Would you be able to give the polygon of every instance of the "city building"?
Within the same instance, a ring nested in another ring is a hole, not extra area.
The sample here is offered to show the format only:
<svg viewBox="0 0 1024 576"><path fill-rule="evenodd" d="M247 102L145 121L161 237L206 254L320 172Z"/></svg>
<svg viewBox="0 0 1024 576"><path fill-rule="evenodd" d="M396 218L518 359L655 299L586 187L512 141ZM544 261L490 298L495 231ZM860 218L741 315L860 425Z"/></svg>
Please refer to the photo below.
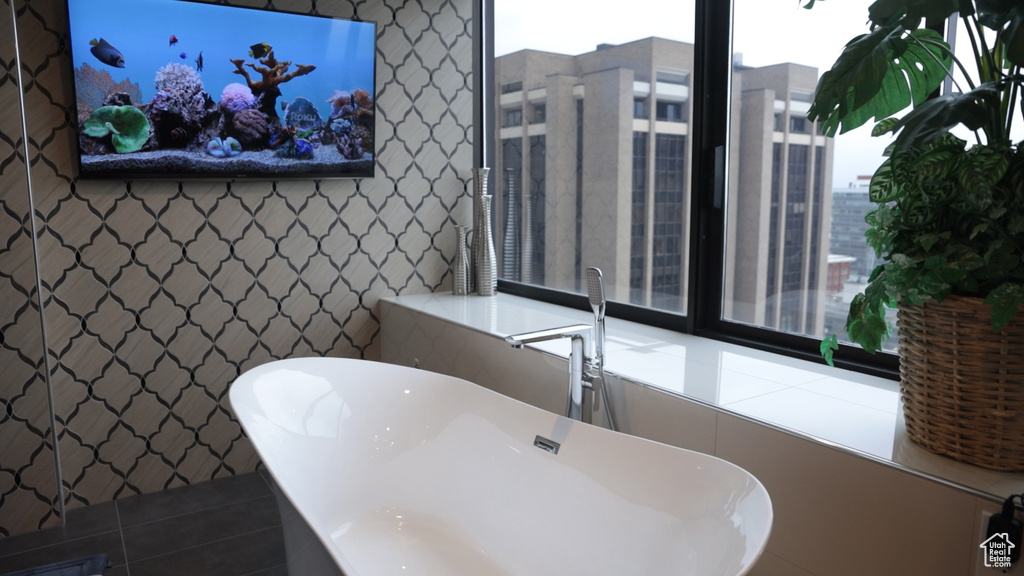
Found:
<svg viewBox="0 0 1024 576"><path fill-rule="evenodd" d="M619 45L600 44L595 51L573 56L524 49L495 59L498 148L495 185L495 224L503 278L579 292L585 266L598 266L603 270L609 298L680 313L686 305L691 183L689 162L693 45L654 37ZM728 234L725 276L727 319L801 333L821 335L827 268L830 196L824 192L831 179L832 140L819 135L806 115L818 75L816 68L789 63L757 68L747 67L734 63L733 114L728 194Z"/></svg>
<svg viewBox="0 0 1024 576"><path fill-rule="evenodd" d="M856 259L851 265L850 280L865 283L878 262L873 249L866 244L865 236L868 226L865 220L866 214L876 206L870 202L868 188L871 176L859 176L857 182L852 183L846 188L836 188L832 194L832 231L830 241L830 253L850 256Z"/></svg>

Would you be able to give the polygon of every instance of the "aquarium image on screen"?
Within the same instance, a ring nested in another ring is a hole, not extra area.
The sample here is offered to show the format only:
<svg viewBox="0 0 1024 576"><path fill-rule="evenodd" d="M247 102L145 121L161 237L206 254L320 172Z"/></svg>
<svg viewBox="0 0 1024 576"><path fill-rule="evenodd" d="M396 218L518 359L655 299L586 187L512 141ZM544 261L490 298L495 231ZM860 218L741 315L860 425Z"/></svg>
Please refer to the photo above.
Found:
<svg viewBox="0 0 1024 576"><path fill-rule="evenodd" d="M375 162L374 140L376 23L204 3L190 0L67 0L78 129L80 178L255 179L373 177Z"/></svg>

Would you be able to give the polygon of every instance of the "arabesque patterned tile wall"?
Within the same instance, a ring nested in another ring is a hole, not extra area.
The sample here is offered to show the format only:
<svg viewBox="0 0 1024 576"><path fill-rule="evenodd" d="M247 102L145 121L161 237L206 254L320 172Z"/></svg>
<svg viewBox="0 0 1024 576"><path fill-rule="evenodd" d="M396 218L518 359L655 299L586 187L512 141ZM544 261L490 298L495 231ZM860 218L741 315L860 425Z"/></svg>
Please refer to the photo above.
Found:
<svg viewBox="0 0 1024 576"><path fill-rule="evenodd" d="M453 224L470 222L473 142L471 2L467 0L238 0L221 3L371 20L378 22L377 175L374 179L235 183L78 181L74 179L70 62L65 46L66 20L64 0L0 0L0 365L0 537L59 524L60 497L71 508L255 469L258 460L229 410L226 393L230 383L239 372L270 359L306 355L380 358L377 301L382 295L427 292L450 286L447 269L454 250ZM24 101L29 170L25 165L20 99ZM29 190L38 233L33 244ZM52 392L55 433L51 430L48 392ZM23 78L23 99L15 78L19 64ZM36 291L36 256L42 293ZM51 436L56 435L58 475ZM20 46L13 44L15 22Z"/></svg>

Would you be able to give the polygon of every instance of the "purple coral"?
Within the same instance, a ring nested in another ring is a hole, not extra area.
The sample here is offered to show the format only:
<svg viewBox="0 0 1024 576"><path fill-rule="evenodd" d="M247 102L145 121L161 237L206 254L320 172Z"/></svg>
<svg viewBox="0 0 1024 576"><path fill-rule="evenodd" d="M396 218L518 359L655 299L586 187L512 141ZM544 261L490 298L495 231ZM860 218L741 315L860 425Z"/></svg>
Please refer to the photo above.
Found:
<svg viewBox="0 0 1024 576"><path fill-rule="evenodd" d="M252 91L246 86L239 83L230 83L222 91L220 103L221 107L230 112L235 113L245 109L251 108L256 104L256 99Z"/></svg>
<svg viewBox="0 0 1024 576"><path fill-rule="evenodd" d="M362 139L360 138L352 138L348 135L342 135L340 141L337 145L338 150L346 159L358 159L363 156Z"/></svg>

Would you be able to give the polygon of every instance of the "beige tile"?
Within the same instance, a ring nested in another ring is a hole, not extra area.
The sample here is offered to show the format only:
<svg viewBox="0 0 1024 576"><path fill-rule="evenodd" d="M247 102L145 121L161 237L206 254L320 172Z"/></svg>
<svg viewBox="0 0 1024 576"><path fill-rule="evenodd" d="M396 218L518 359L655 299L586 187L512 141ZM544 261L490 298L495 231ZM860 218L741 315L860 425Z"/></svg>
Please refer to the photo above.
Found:
<svg viewBox="0 0 1024 576"><path fill-rule="evenodd" d="M718 420L716 454L750 471L764 484L772 499L775 518L768 552L815 574L846 576L877 574L965 575L972 555L975 498L961 491L865 459L732 416L722 415Z"/></svg>
<svg viewBox="0 0 1024 576"><path fill-rule="evenodd" d="M749 573L749 576L816 576L768 552L765 552Z"/></svg>

